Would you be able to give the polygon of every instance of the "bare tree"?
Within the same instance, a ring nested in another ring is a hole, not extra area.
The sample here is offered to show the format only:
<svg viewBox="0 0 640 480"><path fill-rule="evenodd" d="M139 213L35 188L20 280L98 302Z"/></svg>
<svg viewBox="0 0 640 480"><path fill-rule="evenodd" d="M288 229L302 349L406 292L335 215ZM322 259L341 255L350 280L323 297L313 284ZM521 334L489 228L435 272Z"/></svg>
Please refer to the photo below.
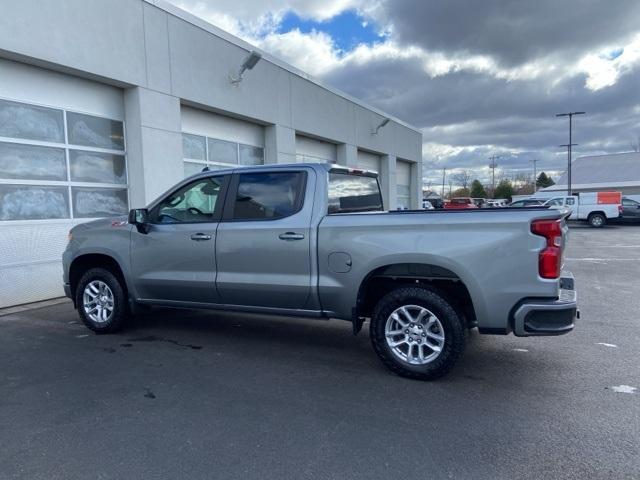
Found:
<svg viewBox="0 0 640 480"><path fill-rule="evenodd" d="M467 189L468 186L470 181L471 181L472 173L470 170L461 170L452 176L454 181L464 189Z"/></svg>

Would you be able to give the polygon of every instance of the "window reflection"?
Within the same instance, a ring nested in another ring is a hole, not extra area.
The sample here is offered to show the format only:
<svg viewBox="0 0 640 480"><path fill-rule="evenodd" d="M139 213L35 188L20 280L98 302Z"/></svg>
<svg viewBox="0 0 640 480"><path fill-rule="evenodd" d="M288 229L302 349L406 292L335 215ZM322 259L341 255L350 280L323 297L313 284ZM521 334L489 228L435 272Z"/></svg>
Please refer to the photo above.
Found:
<svg viewBox="0 0 640 480"><path fill-rule="evenodd" d="M372 177L339 173L329 173L329 192L328 196L329 208L329 213L353 212L362 211L375 211L382 210L382 202L377 179Z"/></svg>

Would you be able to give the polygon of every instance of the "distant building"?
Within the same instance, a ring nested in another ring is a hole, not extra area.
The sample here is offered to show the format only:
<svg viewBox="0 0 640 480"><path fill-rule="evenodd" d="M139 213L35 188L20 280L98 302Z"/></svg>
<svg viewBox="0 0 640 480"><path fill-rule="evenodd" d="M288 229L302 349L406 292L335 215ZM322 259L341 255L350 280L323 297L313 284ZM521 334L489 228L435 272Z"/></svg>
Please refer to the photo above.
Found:
<svg viewBox="0 0 640 480"><path fill-rule="evenodd" d="M623 195L632 197L640 195L640 152L625 153L580 157L572 162L572 183L571 188L574 193L611 190L620 191ZM539 190L538 196L548 196L567 192L567 176L566 171L557 181L555 185Z"/></svg>

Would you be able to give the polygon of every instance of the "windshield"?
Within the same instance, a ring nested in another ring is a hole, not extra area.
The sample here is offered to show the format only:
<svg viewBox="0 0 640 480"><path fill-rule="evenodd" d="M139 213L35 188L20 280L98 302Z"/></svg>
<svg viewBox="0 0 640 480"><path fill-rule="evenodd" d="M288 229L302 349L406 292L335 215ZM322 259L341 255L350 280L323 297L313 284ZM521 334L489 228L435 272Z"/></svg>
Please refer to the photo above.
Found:
<svg viewBox="0 0 640 480"><path fill-rule="evenodd" d="M371 211L382 211L383 207L382 200L377 178L375 177L343 173L335 173L331 172L329 176L328 201L328 214Z"/></svg>

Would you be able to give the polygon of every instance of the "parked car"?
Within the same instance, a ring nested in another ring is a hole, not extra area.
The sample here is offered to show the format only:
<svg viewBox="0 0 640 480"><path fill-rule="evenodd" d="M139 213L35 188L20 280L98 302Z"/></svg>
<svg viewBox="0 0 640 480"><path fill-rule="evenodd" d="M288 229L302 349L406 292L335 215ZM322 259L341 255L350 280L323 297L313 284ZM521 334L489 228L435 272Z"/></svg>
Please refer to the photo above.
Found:
<svg viewBox="0 0 640 480"><path fill-rule="evenodd" d="M423 200L422 204L422 208L426 210L433 210L434 208L433 204L429 201L427 200Z"/></svg>
<svg viewBox="0 0 640 480"><path fill-rule="evenodd" d="M268 165L206 172L184 179L146 207L131 210L128 217L101 219L73 227L63 256L64 290L73 301L85 326L97 333L112 333L123 327L131 315L152 306L212 309L350 321L356 334L368 318L372 346L383 363L396 374L418 379L434 379L444 374L461 358L465 343L465 329L478 327L481 333L524 336L557 335L571 331L578 311L572 276L561 269L567 231L562 214L555 209L427 211L384 211L376 173L317 163L313 164Z"/></svg>
<svg viewBox="0 0 640 480"><path fill-rule="evenodd" d="M472 198L472 200L477 207L480 208L485 208L486 206L486 199L484 198Z"/></svg>
<svg viewBox="0 0 640 480"><path fill-rule="evenodd" d="M507 205L510 207L514 207L519 208L526 207L539 206L543 204L544 202L543 200L535 199L521 199L523 200L518 200L511 203Z"/></svg>
<svg viewBox="0 0 640 480"><path fill-rule="evenodd" d="M623 212L621 192L588 192L581 193L577 196L562 196L549 199L543 205L562 210L566 209L570 211L569 220L586 220L590 226L598 228L603 226L610 220L619 218Z"/></svg>
<svg viewBox="0 0 640 480"><path fill-rule="evenodd" d="M493 199L491 200L487 200L486 205L489 208L499 208L503 207L507 205L506 200L498 199Z"/></svg>
<svg viewBox="0 0 640 480"><path fill-rule="evenodd" d="M616 219L613 219L614 222L619 223L640 223L640 202L623 196L622 201L622 215Z"/></svg>
<svg viewBox="0 0 640 480"><path fill-rule="evenodd" d="M444 209L474 209L478 208L472 198L466 197L455 197L445 202Z"/></svg>
<svg viewBox="0 0 640 480"><path fill-rule="evenodd" d="M434 197L430 197L424 201L427 201L432 204L432 206L436 209L440 209L444 208L444 203L442 199Z"/></svg>

